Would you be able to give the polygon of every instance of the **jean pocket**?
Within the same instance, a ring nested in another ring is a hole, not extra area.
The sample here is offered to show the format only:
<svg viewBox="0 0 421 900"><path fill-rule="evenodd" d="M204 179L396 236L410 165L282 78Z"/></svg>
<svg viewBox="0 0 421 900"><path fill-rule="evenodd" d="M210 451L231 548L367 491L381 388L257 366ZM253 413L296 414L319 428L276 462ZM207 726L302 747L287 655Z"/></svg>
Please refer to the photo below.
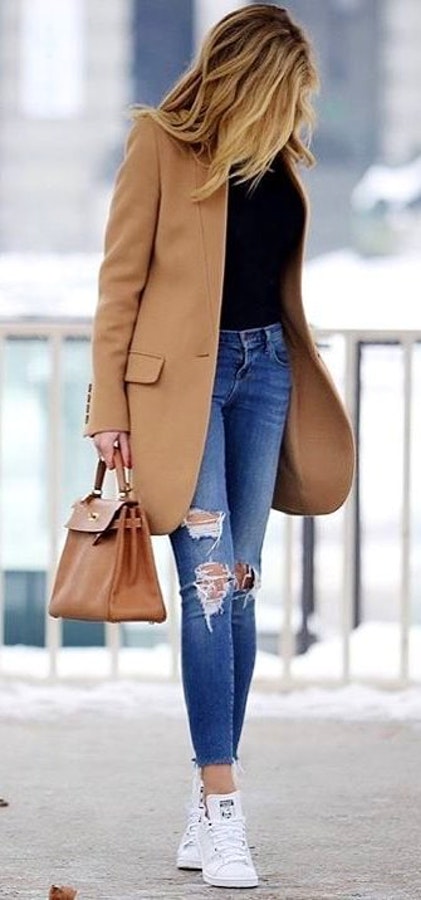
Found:
<svg viewBox="0 0 421 900"><path fill-rule="evenodd" d="M271 356L279 365L289 368L290 366L290 362L287 348L283 336L282 332L276 332L271 335L268 342L269 350Z"/></svg>

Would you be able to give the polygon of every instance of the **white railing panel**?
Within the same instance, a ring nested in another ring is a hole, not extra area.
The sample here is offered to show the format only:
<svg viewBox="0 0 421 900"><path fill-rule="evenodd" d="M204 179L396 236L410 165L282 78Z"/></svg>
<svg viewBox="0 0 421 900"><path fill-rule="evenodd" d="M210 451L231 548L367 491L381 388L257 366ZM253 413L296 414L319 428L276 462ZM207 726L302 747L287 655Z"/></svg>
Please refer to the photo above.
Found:
<svg viewBox="0 0 421 900"><path fill-rule="evenodd" d="M276 592L279 597L279 613L265 598L265 575L264 571L261 604L270 614L265 620L276 623L278 656L270 650L273 665L260 671L272 671L263 681L284 690L307 684L341 684L364 679L367 683L399 686L412 680L410 645L413 613L411 608L413 515L411 508L414 414L414 347L421 339L421 331L352 331L344 332L319 332L316 337L323 343L343 341L343 394L351 417L355 422L358 411L359 345L398 342L402 348L403 371L402 472L391 473L391 477L402 480L402 497L398 541L401 561L397 601L398 615L398 669L360 679L358 664L352 652L356 562L356 491L352 492L344 509L330 517L328 529L315 524L318 543L316 559L331 560L335 569L336 587L330 588L337 597L336 633L338 637L337 666L330 663L323 669L302 664L309 662L311 650L301 658L296 656L295 637L300 618L301 520L281 516L272 524L276 542L279 569L276 574ZM44 486L48 513L49 568L47 574L47 594L50 589L63 538L62 519L63 480L66 476L61 436L63 409L63 342L69 338L89 338L90 323L63 322L50 324L3 322L0 328L0 399L5 396L4 347L8 338L24 337L47 338L50 370L48 389L48 455L47 482ZM150 677L146 655L126 647L131 635L125 627L107 625L105 629L105 647L79 654L78 659L82 668L78 675L83 677L83 658L90 661L84 674L89 677ZM168 539L154 537L160 574L164 585L169 616L167 625L159 631L165 642L158 668L152 671L160 677L178 679L180 670L179 651L180 602L174 564ZM45 624L46 649L39 670L43 677L67 678L72 671L70 661L74 648L62 648L62 624L46 615ZM323 596L317 596L318 580L316 576L316 615L332 616L332 597L327 605ZM4 575L0 581L0 651L4 638ZM3 673L19 674L18 653L14 664L4 664ZM4 469L0 458L0 491L3 485ZM322 548L327 535L329 546L327 554ZM158 632L150 632L152 645ZM11 658L11 650L5 647L5 655ZM0 531L8 525L0 521Z"/></svg>

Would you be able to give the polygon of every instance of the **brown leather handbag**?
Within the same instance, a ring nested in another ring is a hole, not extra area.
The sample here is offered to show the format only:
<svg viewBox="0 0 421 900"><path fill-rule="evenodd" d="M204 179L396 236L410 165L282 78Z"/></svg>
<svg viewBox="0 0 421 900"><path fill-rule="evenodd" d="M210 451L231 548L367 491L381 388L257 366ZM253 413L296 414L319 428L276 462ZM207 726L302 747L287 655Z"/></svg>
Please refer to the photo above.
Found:
<svg viewBox="0 0 421 900"><path fill-rule="evenodd" d="M102 498L102 488L106 467L104 460L98 462L93 490L86 496L75 501L71 515L65 526L68 530L56 573L49 605L50 616L74 619L108 621L112 622L129 621L163 622L166 618L166 611L157 575L147 519L139 501L129 498L133 488L126 479L120 451L116 448L114 459L119 492L116 499Z"/></svg>

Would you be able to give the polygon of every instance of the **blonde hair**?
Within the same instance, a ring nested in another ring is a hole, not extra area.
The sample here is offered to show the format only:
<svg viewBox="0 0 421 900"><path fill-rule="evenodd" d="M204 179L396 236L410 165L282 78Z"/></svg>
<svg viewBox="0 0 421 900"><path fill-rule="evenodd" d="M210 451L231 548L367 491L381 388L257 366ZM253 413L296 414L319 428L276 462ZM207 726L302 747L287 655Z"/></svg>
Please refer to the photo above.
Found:
<svg viewBox="0 0 421 900"><path fill-rule="evenodd" d="M308 148L314 117L309 95L318 88L318 77L309 43L301 28L293 22L286 10L272 4L252 4L228 14L210 30L204 40L197 58L166 95L156 108L136 105L131 107L132 118L149 115L161 125L169 135L190 146L198 157L209 162L208 178L203 186L193 194L194 199L204 199L218 189L229 176L231 167L235 167L236 180L254 179L254 185L269 167L275 155L281 150L287 162L313 164L315 159Z"/></svg>

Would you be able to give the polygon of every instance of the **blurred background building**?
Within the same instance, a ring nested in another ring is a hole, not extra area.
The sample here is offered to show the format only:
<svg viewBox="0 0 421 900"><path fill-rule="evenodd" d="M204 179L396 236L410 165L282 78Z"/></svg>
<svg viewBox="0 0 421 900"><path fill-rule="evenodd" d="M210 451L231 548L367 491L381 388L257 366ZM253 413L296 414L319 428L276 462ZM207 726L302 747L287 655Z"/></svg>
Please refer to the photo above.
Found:
<svg viewBox="0 0 421 900"><path fill-rule="evenodd" d="M97 250L100 246L108 193L121 153L129 102L156 103L190 59L205 29L225 12L244 4L220 0L107 0L2 0L0 7L0 249L18 251L54 251ZM319 124L313 145L320 161L309 181L315 211L310 250L313 254L347 244L351 240L350 192L372 162L405 163L421 151L421 122L419 112L419 85L421 78L421 15L418 0L293 0L288 7L307 29L313 41L321 70L322 89L318 103Z"/></svg>

